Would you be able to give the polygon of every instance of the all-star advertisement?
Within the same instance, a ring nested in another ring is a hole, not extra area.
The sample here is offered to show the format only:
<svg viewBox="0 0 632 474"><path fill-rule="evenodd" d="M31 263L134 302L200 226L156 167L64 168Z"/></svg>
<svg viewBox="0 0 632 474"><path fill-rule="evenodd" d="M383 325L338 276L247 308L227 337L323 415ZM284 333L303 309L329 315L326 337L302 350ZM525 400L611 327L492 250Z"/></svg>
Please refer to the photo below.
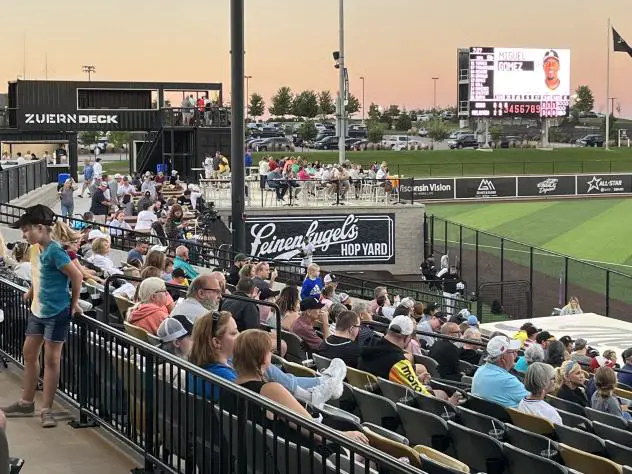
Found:
<svg viewBox="0 0 632 474"><path fill-rule="evenodd" d="M575 176L561 175L555 176L536 176L518 177L518 197L533 197L554 196L571 195L575 194Z"/></svg>
<svg viewBox="0 0 632 474"><path fill-rule="evenodd" d="M300 254L304 239L308 238L315 247L313 258L316 263L359 264L395 264L395 213L367 214L345 214L324 215L266 216L248 217L246 221L246 231L249 254L258 257L284 261L301 261Z"/></svg>
<svg viewBox="0 0 632 474"><path fill-rule="evenodd" d="M619 194L632 192L632 175L620 175L615 174L611 175L591 175L577 176L577 194Z"/></svg>
<svg viewBox="0 0 632 474"><path fill-rule="evenodd" d="M510 197L516 197L517 185L517 181L515 177L484 177L480 178L462 178L456 179L456 199L476 199L487 198Z"/></svg>

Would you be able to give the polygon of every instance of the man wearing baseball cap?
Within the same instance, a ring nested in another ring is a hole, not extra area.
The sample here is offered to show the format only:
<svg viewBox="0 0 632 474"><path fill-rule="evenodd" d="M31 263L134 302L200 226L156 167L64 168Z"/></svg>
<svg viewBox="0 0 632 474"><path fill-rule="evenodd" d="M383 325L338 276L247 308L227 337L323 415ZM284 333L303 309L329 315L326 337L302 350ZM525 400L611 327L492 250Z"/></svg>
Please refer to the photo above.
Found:
<svg viewBox="0 0 632 474"><path fill-rule="evenodd" d="M477 370L472 380L472 394L479 397L499 404L505 407L516 408L524 397L529 395L523 384L513 375L508 371L514 366L517 352L522 344L518 340L502 335L491 338L487 345L487 356L486 363Z"/></svg>
<svg viewBox="0 0 632 474"><path fill-rule="evenodd" d="M329 329L329 316L327 311L323 311L324 304L320 303L316 298L309 297L302 300L300 304L300 316L294 323L291 328L292 332L299 336L311 351L317 351L323 340L328 338L330 334ZM320 320L323 339L318 335L314 329L314 325Z"/></svg>
<svg viewBox="0 0 632 474"><path fill-rule="evenodd" d="M249 257L242 253L238 253L235 257L232 265L229 269L229 274L227 280L226 278L227 283L231 285L236 286L239 280L239 271L244 265L250 261Z"/></svg>
<svg viewBox="0 0 632 474"><path fill-rule="evenodd" d="M432 396L432 394L419 379L413 365L404 350L410 342L415 332L414 321L408 316L400 315L393 318L384 337L376 339L374 343L364 347L358 366L359 369L377 376L406 386L425 395Z"/></svg>
<svg viewBox="0 0 632 474"><path fill-rule="evenodd" d="M104 181L100 181L97 188L92 195L90 211L93 213L95 221L104 224L106 217L108 214L111 203L106 197L106 191L108 191L108 183Z"/></svg>
<svg viewBox="0 0 632 474"><path fill-rule="evenodd" d="M543 60L543 69L545 73L545 82L548 89L552 91L556 90L560 86L560 81L558 77L558 73L560 69L560 61L558 53L554 50L548 50L545 54Z"/></svg>

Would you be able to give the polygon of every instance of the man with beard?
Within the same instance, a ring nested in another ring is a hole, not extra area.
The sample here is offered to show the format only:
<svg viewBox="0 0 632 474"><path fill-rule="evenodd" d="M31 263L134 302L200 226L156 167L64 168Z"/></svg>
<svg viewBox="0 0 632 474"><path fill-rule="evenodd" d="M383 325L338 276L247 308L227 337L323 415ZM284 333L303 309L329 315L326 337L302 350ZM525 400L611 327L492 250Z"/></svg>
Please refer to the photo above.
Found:
<svg viewBox="0 0 632 474"><path fill-rule="evenodd" d="M186 298L178 303L169 316L181 315L186 316L193 324L199 318L211 311L218 310L222 292L219 282L211 276L207 275L203 275L196 278L192 281L188 289Z"/></svg>

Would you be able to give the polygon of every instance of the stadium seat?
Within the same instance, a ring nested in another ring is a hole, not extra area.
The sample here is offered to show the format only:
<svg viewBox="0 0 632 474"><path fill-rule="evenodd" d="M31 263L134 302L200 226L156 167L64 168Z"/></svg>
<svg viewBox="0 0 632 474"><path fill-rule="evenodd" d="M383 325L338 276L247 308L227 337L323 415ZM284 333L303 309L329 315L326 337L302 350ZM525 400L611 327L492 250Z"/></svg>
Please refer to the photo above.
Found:
<svg viewBox="0 0 632 474"><path fill-rule="evenodd" d="M619 382L617 384L617 388L627 391L632 393L632 387L623 383Z"/></svg>
<svg viewBox="0 0 632 474"><path fill-rule="evenodd" d="M428 474L443 474L466 473L470 473L470 469L467 465L456 459L441 452L424 445L418 445L413 448L420 456L422 466L422 470Z"/></svg>
<svg viewBox="0 0 632 474"><path fill-rule="evenodd" d="M466 376L471 376L474 372L476 368L474 365L466 361L460 360L459 361L459 372Z"/></svg>
<svg viewBox="0 0 632 474"><path fill-rule="evenodd" d="M556 462L524 450L507 443L504 443L504 454L507 465L507 474L532 474L536 472L539 474L566 474L568 470Z"/></svg>
<svg viewBox="0 0 632 474"><path fill-rule="evenodd" d="M559 449L564 463L568 468L573 469L582 473L609 474L621 474L622 470L622 466L608 459L592 454L583 451L565 444L560 444Z"/></svg>
<svg viewBox="0 0 632 474"><path fill-rule="evenodd" d="M559 442L564 444L589 453L602 456L605 455L606 451L604 441L592 434L576 428L559 425L555 425L555 429Z"/></svg>
<svg viewBox="0 0 632 474"><path fill-rule="evenodd" d="M397 431L401 424L398 412L394 403L386 398L359 388L353 387L353 394L360 411L363 423L372 423L392 431Z"/></svg>
<svg viewBox="0 0 632 474"><path fill-rule="evenodd" d="M565 426L576 427L589 431L592 431L592 422L588 418L572 413L568 412L564 410L559 409L557 410L560 415Z"/></svg>
<svg viewBox="0 0 632 474"><path fill-rule="evenodd" d="M605 443L607 453L609 458L615 462L624 465L632 465L632 447L624 445L608 440L606 440Z"/></svg>
<svg viewBox="0 0 632 474"><path fill-rule="evenodd" d="M510 408L506 408L507 412L511 418L512 424L534 433L543 435L551 438L555 432L555 427L550 421L542 417L522 412L518 410Z"/></svg>
<svg viewBox="0 0 632 474"><path fill-rule="evenodd" d="M293 333L288 331L282 330L281 335L282 340L286 342L287 347L287 351L285 355L285 359L291 362L301 363L308 358L306 350L300 337Z"/></svg>
<svg viewBox="0 0 632 474"><path fill-rule="evenodd" d="M414 355L414 363L423 365L431 376L431 377L436 378L441 378L438 370L439 363L434 359L428 356L422 355Z"/></svg>
<svg viewBox="0 0 632 474"><path fill-rule="evenodd" d="M325 404L320 407L312 407L313 410L323 415L323 421L327 420L327 425L331 427L342 431L361 430L361 419L357 416L351 413L328 404Z"/></svg>
<svg viewBox="0 0 632 474"><path fill-rule="evenodd" d="M456 418L456 410L455 406L448 402L433 396L419 395L415 399L416 404L419 409L439 416L447 420Z"/></svg>
<svg viewBox="0 0 632 474"><path fill-rule="evenodd" d="M283 360L283 366L286 372L293 375L297 377L316 377L317 375L315 371L299 363L289 362L291 361Z"/></svg>
<svg viewBox="0 0 632 474"><path fill-rule="evenodd" d="M545 399L550 405L557 409L566 411L584 417L586 416L584 409L581 405L551 395L547 395Z"/></svg>
<svg viewBox="0 0 632 474"><path fill-rule="evenodd" d="M482 433L487 434L494 429L505 429L504 423L492 417L479 413L473 411L464 407L460 406L457 409L458 418L461 424L469 428Z"/></svg>
<svg viewBox="0 0 632 474"><path fill-rule="evenodd" d="M121 317L121 321L125 321L127 318L127 311L134 305L133 301L127 299L119 296L114 296L114 300L115 302Z"/></svg>
<svg viewBox="0 0 632 474"><path fill-rule="evenodd" d="M362 428L368 428L373 432L379 435L387 438L395 442L406 445L406 446L410 446L409 439L403 435L387 429L379 425L374 424L372 423L366 422L361 424Z"/></svg>
<svg viewBox="0 0 632 474"><path fill-rule="evenodd" d="M457 458L469 466L469 468L475 472L484 472L487 474L501 474L505 472L505 463L503 455L502 443L490 436L468 428L453 422L449 420L448 424L449 430L453 443Z"/></svg>
<svg viewBox="0 0 632 474"><path fill-rule="evenodd" d="M463 406L473 411L481 413L497 419L503 422L511 422L511 419L503 406L470 394L468 399Z"/></svg>
<svg viewBox="0 0 632 474"><path fill-rule="evenodd" d="M397 403L396 407L400 417L404 433L409 440L411 444L429 446L442 452L448 452L451 444L447 422L442 418L434 414L417 409L401 403Z"/></svg>
<svg viewBox="0 0 632 474"><path fill-rule="evenodd" d="M549 446L557 450L557 443L546 437L529 431L508 423L505 426L505 441L523 450L539 456L542 451L549 449Z"/></svg>
<svg viewBox="0 0 632 474"><path fill-rule="evenodd" d="M592 424L593 430L596 435L603 439L609 440L626 446L632 446L632 432L614 427L595 420Z"/></svg>
<svg viewBox="0 0 632 474"><path fill-rule="evenodd" d="M614 389L614 395L621 398L629 400L632 400L632 391L625 390L618 387Z"/></svg>
<svg viewBox="0 0 632 474"><path fill-rule="evenodd" d="M628 466L623 466L623 474L632 474L632 467Z"/></svg>
<svg viewBox="0 0 632 474"><path fill-rule="evenodd" d="M270 430L266 430L266 443L270 458L276 468L275 470L266 472L282 474L294 474L298 472L311 472L327 474L334 474L338 472L334 464L322 458L321 454L301 445L299 454L299 447L294 443L277 436Z"/></svg>
<svg viewBox="0 0 632 474"><path fill-rule="evenodd" d="M392 440L373 431L369 428L363 425L363 431L366 437L368 438L370 446L398 459L402 458L406 458L413 467L421 468L421 462L419 454L409 446Z"/></svg>
<svg viewBox="0 0 632 474"><path fill-rule="evenodd" d="M131 336L144 342L148 342L147 331L144 329L134 325L124 320L124 327L126 332Z"/></svg>
<svg viewBox="0 0 632 474"><path fill-rule="evenodd" d="M379 377L377 379L378 386L382 395L395 403L414 404L415 393L408 387L404 385L386 380Z"/></svg>
<svg viewBox="0 0 632 474"><path fill-rule="evenodd" d="M347 367L347 372L346 379L349 384L353 387L365 390L371 391L375 391L378 387L377 378L373 374L349 367Z"/></svg>
<svg viewBox="0 0 632 474"><path fill-rule="evenodd" d="M331 361L332 360L327 358L314 353L313 355L312 353L312 358L317 371L321 372L325 369L329 367Z"/></svg>
<svg viewBox="0 0 632 474"><path fill-rule="evenodd" d="M626 430L628 429L628 422L621 417L617 416L604 412L590 408L586 407L585 411L587 417L593 422L598 421L612 427L621 429Z"/></svg>

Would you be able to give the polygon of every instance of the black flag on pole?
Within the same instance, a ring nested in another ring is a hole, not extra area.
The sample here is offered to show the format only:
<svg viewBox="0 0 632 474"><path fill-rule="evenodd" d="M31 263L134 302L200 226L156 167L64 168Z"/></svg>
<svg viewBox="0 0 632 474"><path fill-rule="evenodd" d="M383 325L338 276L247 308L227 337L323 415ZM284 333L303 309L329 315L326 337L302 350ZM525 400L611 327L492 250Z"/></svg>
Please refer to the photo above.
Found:
<svg viewBox="0 0 632 474"><path fill-rule="evenodd" d="M627 52L632 58L632 49L624 39L618 33L614 28L612 28L613 36L613 41L614 45L613 48L615 52Z"/></svg>

